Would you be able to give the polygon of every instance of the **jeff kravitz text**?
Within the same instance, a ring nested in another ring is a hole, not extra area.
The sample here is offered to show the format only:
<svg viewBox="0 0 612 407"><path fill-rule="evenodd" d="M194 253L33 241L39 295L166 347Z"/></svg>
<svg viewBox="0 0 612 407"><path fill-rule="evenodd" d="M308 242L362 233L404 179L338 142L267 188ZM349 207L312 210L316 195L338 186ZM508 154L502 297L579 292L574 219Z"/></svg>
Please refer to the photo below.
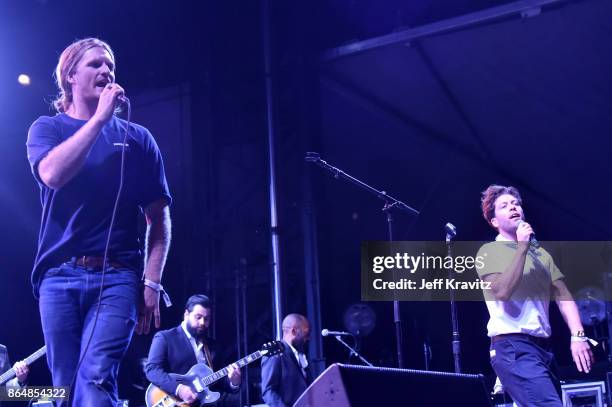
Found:
<svg viewBox="0 0 612 407"><path fill-rule="evenodd" d="M385 281L382 279L373 279L373 285L374 289L381 290L478 290L476 289L487 290L491 289L491 282L484 281L478 278L474 281L469 282L461 281L451 278L438 278L431 281L424 279L420 279L420 284L416 281L403 278L398 281Z"/></svg>

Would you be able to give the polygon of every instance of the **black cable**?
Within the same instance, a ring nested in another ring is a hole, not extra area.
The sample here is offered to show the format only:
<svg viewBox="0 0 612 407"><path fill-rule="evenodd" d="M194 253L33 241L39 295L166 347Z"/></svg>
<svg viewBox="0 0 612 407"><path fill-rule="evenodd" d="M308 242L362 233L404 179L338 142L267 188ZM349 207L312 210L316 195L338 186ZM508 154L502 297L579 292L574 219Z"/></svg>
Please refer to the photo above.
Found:
<svg viewBox="0 0 612 407"><path fill-rule="evenodd" d="M79 370L89 348L98 320L101 303L101 299L104 286L104 280L107 262L108 253L112 231L123 187L125 167L125 155L131 117L131 105L129 99L124 96L122 97L127 107L127 121L122 146L120 169L120 174L119 185L112 213L104 252L102 268L101 281L98 299L94 321L87 343L83 351L78 363L71 381L69 395L67 404L70 406L72 401L73 390Z"/></svg>

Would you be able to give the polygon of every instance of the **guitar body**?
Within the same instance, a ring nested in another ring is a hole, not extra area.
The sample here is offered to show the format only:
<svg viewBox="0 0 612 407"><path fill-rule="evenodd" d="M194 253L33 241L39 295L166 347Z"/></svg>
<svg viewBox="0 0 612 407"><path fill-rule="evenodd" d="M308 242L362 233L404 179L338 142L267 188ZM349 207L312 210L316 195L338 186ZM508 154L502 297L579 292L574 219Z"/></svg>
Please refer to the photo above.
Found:
<svg viewBox="0 0 612 407"><path fill-rule="evenodd" d="M205 363L193 365L185 375L170 374L170 376L177 380L182 384L190 387L193 392L197 394L197 402L190 404L185 403L175 396L168 394L158 387L152 384L148 385L145 398L147 407L179 407L202 406L216 402L220 397L220 393L211 391L206 387L202 387L198 381L214 373Z"/></svg>
<svg viewBox="0 0 612 407"><path fill-rule="evenodd" d="M158 387L150 384L147 389L145 398L147 407L185 407L190 407L189 405L181 401L176 397L169 395Z"/></svg>

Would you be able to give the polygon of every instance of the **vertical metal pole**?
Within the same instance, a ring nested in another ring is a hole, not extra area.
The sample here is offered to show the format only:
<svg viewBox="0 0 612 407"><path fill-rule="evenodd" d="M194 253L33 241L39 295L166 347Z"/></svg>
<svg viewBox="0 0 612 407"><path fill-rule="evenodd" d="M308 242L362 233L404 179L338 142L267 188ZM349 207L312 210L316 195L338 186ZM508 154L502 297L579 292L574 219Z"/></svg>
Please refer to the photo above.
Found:
<svg viewBox="0 0 612 407"><path fill-rule="evenodd" d="M309 171L305 171L302 182L304 201L302 212L302 218L304 238L304 258L305 280L307 311L307 316L310 323L312 333L309 348L310 359L312 364L312 371L315 377L316 377L325 370L325 361L323 354L322 335L315 334L322 330L320 293L318 251L317 242L316 223L312 193L312 186Z"/></svg>
<svg viewBox="0 0 612 407"><path fill-rule="evenodd" d="M241 349L241 320L240 291L241 285L240 270L236 268L235 273L235 299L236 331L236 347L238 355L238 358L242 358L243 352ZM239 397L239 405L242 406L243 404L243 393L241 387Z"/></svg>
<svg viewBox="0 0 612 407"><path fill-rule="evenodd" d="M457 307L455 299L455 291L451 287L450 294L451 322L452 322L452 347L455 373L461 373L461 349L458 320ZM450 235L447 234L446 238L447 250L447 256L452 259L452 244ZM453 268L449 266L448 273L448 279L452 278Z"/></svg>
<svg viewBox="0 0 612 407"><path fill-rule="evenodd" d="M394 319L396 340L397 352L398 368L404 368L403 347L402 323L401 321L400 304L398 300L394 300L393 303ZM385 206L384 211L386 212L388 227L389 242L393 242L393 225L392 208Z"/></svg>
<svg viewBox="0 0 612 407"><path fill-rule="evenodd" d="M281 322L283 313L282 306L282 284L280 262L280 255L277 210L276 185L275 160L275 108L272 75L272 56L270 7L269 0L262 0L262 25L266 103L268 144L269 166L269 191L271 236L273 291L273 312L274 334L276 339L280 341L282 334Z"/></svg>
<svg viewBox="0 0 612 407"><path fill-rule="evenodd" d="M608 362L612 362L612 301L606 301L606 312L608 328L608 346L607 350ZM610 299L612 294L612 271L608 271L604 273L604 291L606 299Z"/></svg>
<svg viewBox="0 0 612 407"><path fill-rule="evenodd" d="M246 268L241 269L241 288L242 313L243 331L243 354L240 356L243 357L247 355L249 351L248 344L248 329L247 306L247 297L246 293L247 287L247 277ZM250 406L250 391L249 366L246 366L243 371L243 376L245 385L240 387L245 388L246 392L246 406ZM241 406L243 405L241 401Z"/></svg>

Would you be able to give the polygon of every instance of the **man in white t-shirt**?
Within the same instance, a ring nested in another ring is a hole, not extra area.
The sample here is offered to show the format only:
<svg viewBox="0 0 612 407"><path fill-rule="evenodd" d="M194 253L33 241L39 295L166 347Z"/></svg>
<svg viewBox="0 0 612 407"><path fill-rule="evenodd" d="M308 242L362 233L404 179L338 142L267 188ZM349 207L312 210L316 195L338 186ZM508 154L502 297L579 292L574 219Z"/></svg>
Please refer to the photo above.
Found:
<svg viewBox="0 0 612 407"><path fill-rule="evenodd" d="M589 372L594 359L582 326L577 308L559 270L548 252L539 246L531 237L534 233L531 225L525 222L520 194L516 188L496 185L491 185L482 193L481 208L486 221L499 232L495 242L485 244L479 251L479 256L485 256L485 266L477 271L482 279L491 283L491 289L484 292L490 318L487 328L491 343L490 353L492 366L505 389L520 406L561 406L559 381L556 376L554 356L551 352L548 339L551 334L549 318L549 304L551 297L555 299L561 313L571 332L571 354L579 372Z"/></svg>

